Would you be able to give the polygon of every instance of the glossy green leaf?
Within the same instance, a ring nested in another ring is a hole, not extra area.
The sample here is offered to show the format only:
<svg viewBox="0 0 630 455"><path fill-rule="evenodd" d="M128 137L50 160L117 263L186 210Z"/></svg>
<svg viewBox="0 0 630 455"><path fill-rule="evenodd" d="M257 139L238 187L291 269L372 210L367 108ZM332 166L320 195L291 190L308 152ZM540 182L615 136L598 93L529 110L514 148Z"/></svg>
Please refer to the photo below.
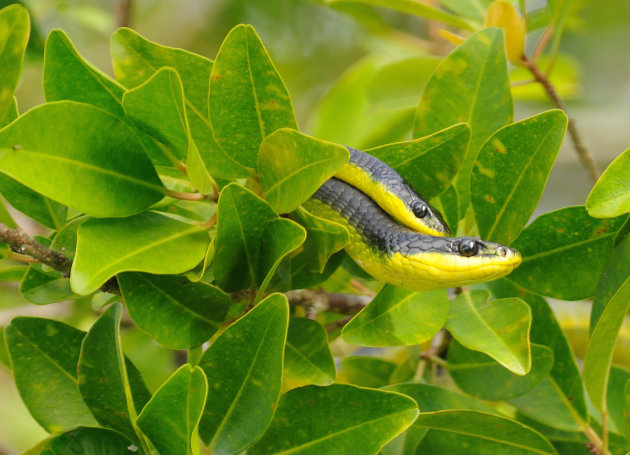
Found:
<svg viewBox="0 0 630 455"><path fill-rule="evenodd" d="M483 23L487 7L495 0L439 0L439 3L461 16L470 18L479 23Z"/></svg>
<svg viewBox="0 0 630 455"><path fill-rule="evenodd" d="M459 205L459 200L456 187L454 185L450 185L447 189L436 198L430 201L434 208L442 214L444 219L451 230L451 232L457 232L458 222L460 218Z"/></svg>
<svg viewBox="0 0 630 455"><path fill-rule="evenodd" d="M85 333L63 323L48 319L28 317L17 317L4 330L16 386L24 403L35 420L47 431L56 433L80 425L95 425L96 422L82 398L77 383L77 364L82 341Z"/></svg>
<svg viewBox="0 0 630 455"><path fill-rule="evenodd" d="M53 229L59 229L64 225L66 217L66 207L34 191L11 178L3 174L0 174L0 194L16 209L40 223Z"/></svg>
<svg viewBox="0 0 630 455"><path fill-rule="evenodd" d="M529 331L531 324L531 311L528 305L519 298L510 298L500 299L488 302L489 293L485 291L471 291L462 294L451 301L449 318L446 323L446 327L456 340L467 348L487 354L513 373L520 375L525 375L530 371L531 361L529 342Z"/></svg>
<svg viewBox="0 0 630 455"><path fill-rule="evenodd" d="M601 411L606 410L606 397L609 377L614 347L625 316L630 305L630 278L629 276L612 296L606 305L602 314L594 328L588 345L584 360L584 383L594 406Z"/></svg>
<svg viewBox="0 0 630 455"><path fill-rule="evenodd" d="M137 437L133 423L137 413L130 385L131 373L124 360L120 344L119 331L119 325L123 307L117 302L103 313L89 330L83 341L77 367L78 377L78 386L84 401L98 422L103 426L115 429L135 441ZM143 391L143 405L149 399L148 392Z"/></svg>
<svg viewBox="0 0 630 455"><path fill-rule="evenodd" d="M208 386L206 378L201 368L185 364L176 371L156 392L137 418L137 425L148 438L161 455L191 455L199 453L198 444L197 428L206 399Z"/></svg>
<svg viewBox="0 0 630 455"><path fill-rule="evenodd" d="M411 0L326 0L326 3L333 4L339 1L363 3L370 5L378 6L395 9L404 13L412 14L458 27L469 30L475 29L466 21L457 16L448 13L442 10L426 4Z"/></svg>
<svg viewBox="0 0 630 455"><path fill-rule="evenodd" d="M185 349L201 345L220 329L231 300L229 296L214 286L203 282L193 283L181 276L167 275L153 275L145 273L121 273L117 278L129 314L137 325L148 333L162 345L171 349Z"/></svg>
<svg viewBox="0 0 630 455"><path fill-rule="evenodd" d="M55 250L63 254L70 259L74 259L76 253L77 237L77 232L80 225L89 218L85 216L81 216L73 219L64 225L57 233L53 239L50 247Z"/></svg>
<svg viewBox="0 0 630 455"><path fill-rule="evenodd" d="M606 218L615 217L630 212L630 149L628 149L613 161L598 180L588 197L585 206L591 216L599 218Z"/></svg>
<svg viewBox="0 0 630 455"><path fill-rule="evenodd" d="M20 5L10 5L0 11L0 30L2 30L0 37L0 68L3 69L0 78L0 119L3 119L10 108L13 101L13 94L17 86L20 77L24 55L29 37L30 20L26 8Z"/></svg>
<svg viewBox="0 0 630 455"><path fill-rule="evenodd" d="M322 273L326 264L331 256L342 249L349 242L349 236L346 227L323 218L317 217L304 209L300 208L291 214L292 218L303 226L307 232L307 236L303 246L303 252L295 258L292 264L294 273L299 266L305 268L307 272L315 272Z"/></svg>
<svg viewBox="0 0 630 455"><path fill-rule="evenodd" d="M469 124L472 132L470 143L465 157L462 163L456 185L461 207L465 209L470 199L469 191L470 173L480 147L490 135L513 120L513 105L510 90L504 43L503 31L496 28L486 28L474 34L458 47L441 62L427 85L417 110L414 129L414 137L422 137L457 123L465 122Z"/></svg>
<svg viewBox="0 0 630 455"><path fill-rule="evenodd" d="M271 220L266 224L261 241L259 276L258 280L260 283L258 290L256 299L259 300L268 286L281 262L285 257L304 243L306 236L306 231L298 224L288 219L282 218L276 218Z"/></svg>
<svg viewBox="0 0 630 455"><path fill-rule="evenodd" d="M357 386L376 388L388 385L392 374L396 368L396 363L376 357L354 355L342 358L341 363L341 376L348 382Z"/></svg>
<svg viewBox="0 0 630 455"><path fill-rule="evenodd" d="M11 229L12 229L19 227L7 209L3 200L1 198L0 201L0 223L4 224L5 225Z"/></svg>
<svg viewBox="0 0 630 455"><path fill-rule="evenodd" d="M532 344L531 349L532 366L528 374L522 376L512 373L485 354L467 349L454 340L449 346L448 357L448 371L459 389L470 395L484 400L499 401L523 394L532 388L546 377L553 365L553 353L551 349L545 346Z"/></svg>
<svg viewBox="0 0 630 455"><path fill-rule="evenodd" d="M305 135L295 130L283 128L268 135L261 143L258 158L258 171L264 198L274 209L278 213L287 213L293 211L306 200L349 159L349 153L347 149L341 146Z"/></svg>
<svg viewBox="0 0 630 455"><path fill-rule="evenodd" d="M305 318L295 317L290 319L285 350L283 376L299 382L320 385L329 385L336 379L336 367L328 343L327 335L325 329L318 322Z"/></svg>
<svg viewBox="0 0 630 455"><path fill-rule="evenodd" d="M22 266L15 266L13 267L6 267L0 268L0 282L8 282L6 281L16 282L21 281L29 268Z"/></svg>
<svg viewBox="0 0 630 455"><path fill-rule="evenodd" d="M59 302L73 298L76 295L71 291L69 280L58 272L54 270L50 271L43 271L41 265L37 264L32 264L20 283L20 293L28 300L37 304L47 304Z"/></svg>
<svg viewBox="0 0 630 455"><path fill-rule="evenodd" d="M369 454L376 453L391 439L411 424L418 413L416 403L408 397L397 393L366 389L340 384L336 384L326 387L310 386L294 389L282 396L273 420L268 430L258 443L247 451L251 455L274 454L299 454L354 453ZM300 427L302 431L293 431Z"/></svg>
<svg viewBox="0 0 630 455"><path fill-rule="evenodd" d="M190 134L187 116L184 105L184 95L180 77L174 69L166 67L161 69L154 73L152 77L142 84L126 92L123 98L123 104L125 113L137 127L161 143L164 151L173 161L184 161L189 152L189 147L194 144L189 140Z"/></svg>
<svg viewBox="0 0 630 455"><path fill-rule="evenodd" d="M449 312L449 303L446 289L420 292L415 292L389 285L386 285L372 301L363 309L343 328L342 336L345 341L353 344L369 346L395 346L420 344L430 339L444 326Z"/></svg>
<svg viewBox="0 0 630 455"><path fill-rule="evenodd" d="M458 124L424 137L410 141L384 145L366 150L366 152L386 162L398 172L421 194L426 198L430 199L445 191L458 172L467 149L470 138L470 128L465 124Z"/></svg>
<svg viewBox="0 0 630 455"><path fill-rule="evenodd" d="M79 54L64 31L57 29L51 31L46 41L44 64L43 84L45 97L48 102L64 100L70 100L90 104L100 108L122 118L124 114L121 101L124 89L121 85L84 60Z"/></svg>
<svg viewBox="0 0 630 455"><path fill-rule="evenodd" d="M630 379L630 370L623 367L613 365L610 369L606 400L608 413L608 427L610 431L627 437L627 431L625 423L625 398L624 394L626 384Z"/></svg>
<svg viewBox="0 0 630 455"><path fill-rule="evenodd" d="M625 236L618 245L616 245L604 267L595 290L590 317L590 331L592 332L605 307L613 295L630 274L630 261L627 260L630 256L630 236Z"/></svg>
<svg viewBox="0 0 630 455"><path fill-rule="evenodd" d="M556 427L558 423L567 428L574 430L588 420L588 416L583 385L580 371L568 340L559 323L552 309L545 299L517 287L504 279L488 284L495 297L501 298L518 296L527 302L532 312L532 326L530 332L531 342L547 346L553 350L554 363L545 385L536 386L533 390L517 398L518 402L512 401L519 409L533 419L544 419L551 420ZM555 406L558 410L558 414L549 411ZM535 403L541 403L539 408L531 407ZM540 400L535 397L538 393L542 394ZM521 405L528 406L527 411ZM548 419L551 414L553 418ZM531 393L532 398L528 398ZM541 414L536 413L540 410Z"/></svg>
<svg viewBox="0 0 630 455"><path fill-rule="evenodd" d="M542 215L523 230L512 246L520 251L523 257L523 263L506 279L535 293L565 300L576 300L588 298L594 294L599 277L611 252L616 231L620 228L623 222L621 218L600 220L590 217L582 206L565 208Z"/></svg>
<svg viewBox="0 0 630 455"><path fill-rule="evenodd" d="M63 204L96 217L127 216L141 211L164 197L164 189L152 165L134 134L123 122L107 112L92 106L69 101L61 101L40 106L31 110L0 132L0 168L4 173L41 194Z"/></svg>
<svg viewBox="0 0 630 455"><path fill-rule="evenodd" d="M4 117L0 118L0 128L4 127L13 121L19 116L16 97L14 96L11 102L7 111L4 115Z"/></svg>
<svg viewBox="0 0 630 455"><path fill-rule="evenodd" d="M203 355L199 363L208 378L209 389L208 398L199 429L202 439L207 443L214 455L236 454L248 447L262 435L271 420L280 392L284 348L287 331L289 311L286 296L279 294L272 294L223 332Z"/></svg>
<svg viewBox="0 0 630 455"><path fill-rule="evenodd" d="M222 190L219 198L217 210L217 232L215 244L215 253L214 268L215 278L219 286L226 291L230 292L244 289L256 284L259 274L261 241L266 224L277 217L272 208L264 201L249 190L237 184L229 184Z"/></svg>
<svg viewBox="0 0 630 455"><path fill-rule="evenodd" d="M62 434L53 436L43 441L22 454L24 455L57 455L80 454L100 455L123 454L131 455L138 450L129 439L117 432L106 428L80 427Z"/></svg>
<svg viewBox="0 0 630 455"><path fill-rule="evenodd" d="M624 387L623 402L624 416L624 420L626 436L630 435L630 378L626 383Z"/></svg>
<svg viewBox="0 0 630 455"><path fill-rule="evenodd" d="M127 218L91 219L83 223L78 229L78 239L76 255L71 272L71 287L77 294L88 294L95 291L110 278L122 271L137 271L160 274L177 274L191 269L203 259L210 240L206 231L201 226L186 223L152 212L146 212Z"/></svg>
<svg viewBox="0 0 630 455"><path fill-rule="evenodd" d="M520 232L532 215L541 197L550 172L563 140L567 124L567 117L562 110L551 110L507 126L492 135L482 147L473 166L471 178L471 198L480 235L484 239L509 245Z"/></svg>
<svg viewBox="0 0 630 455"><path fill-rule="evenodd" d="M492 408L475 399L459 393L434 385L418 383L402 383L388 386L383 388L385 390L398 392L412 398L423 412L428 412L449 409L466 409L492 413L497 413ZM429 430L425 427L413 424L406 430L382 449L383 455L415 455L419 445Z"/></svg>
<svg viewBox="0 0 630 455"><path fill-rule="evenodd" d="M111 37L111 52L115 74L118 80L128 87L136 87L150 78L155 72L164 67L174 68L180 76L184 90L184 97L188 119L198 155L192 153L188 156L191 178L196 174L203 174L207 169L212 176L228 178L247 177L248 173L245 168L224 152L215 140L213 130L209 120L208 93L212 62L205 57L180 49L163 46L148 40L129 28L120 28ZM200 160L204 166L198 165Z"/></svg>
<svg viewBox="0 0 630 455"><path fill-rule="evenodd" d="M255 30L250 25L238 25L230 31L223 42L213 65L210 80L210 117L218 144L239 163L250 168L256 167L259 147L264 138L279 128L289 128L298 129L290 98L285 86Z"/></svg>
<svg viewBox="0 0 630 455"><path fill-rule="evenodd" d="M420 453L477 453L482 454L497 453L514 455L529 454L557 454L553 447L542 435L528 427L516 421L503 417L483 412L467 410L445 410L433 412L421 412L413 425L424 426L431 430L422 443L419 449Z"/></svg>
<svg viewBox="0 0 630 455"><path fill-rule="evenodd" d="M534 420L550 427L564 431L573 432L579 432L586 426L586 422L574 407L571 402L573 397L566 395L566 390L560 388L563 384L554 377L550 375L531 390L522 395L510 399L509 403L516 407L519 412ZM582 386L581 381L574 383L574 387ZM584 400L583 393L581 391L577 398ZM566 378L565 382L569 382L570 378Z"/></svg>

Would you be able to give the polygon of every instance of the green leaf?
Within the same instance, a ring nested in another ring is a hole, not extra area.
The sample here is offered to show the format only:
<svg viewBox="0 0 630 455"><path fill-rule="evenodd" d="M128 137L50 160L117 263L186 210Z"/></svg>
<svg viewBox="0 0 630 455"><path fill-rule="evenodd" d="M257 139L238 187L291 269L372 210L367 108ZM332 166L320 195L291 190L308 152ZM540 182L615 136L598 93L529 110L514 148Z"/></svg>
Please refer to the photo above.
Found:
<svg viewBox="0 0 630 455"><path fill-rule="evenodd" d="M313 272L322 273L326 264L331 256L342 249L349 241L349 236L345 227L341 225L323 218L317 217L304 209L300 208L291 214L292 218L306 228L307 236L303 246L303 252L295 258L292 263L292 267L295 271L298 265L305 267L307 272Z"/></svg>
<svg viewBox="0 0 630 455"><path fill-rule="evenodd" d="M64 225L66 217L66 207L34 191L18 182L3 174L0 174L0 192L5 199L16 209L38 222L53 229L59 229Z"/></svg>
<svg viewBox="0 0 630 455"><path fill-rule="evenodd" d="M484 239L505 244L509 244L515 239L532 215L542 195L546 182L563 140L567 124L567 117L562 110L551 110L507 126L492 135L482 147L473 166L471 181L471 197L480 236Z"/></svg>
<svg viewBox="0 0 630 455"><path fill-rule="evenodd" d="M122 271L138 271L159 274L173 274L182 273L193 268L204 258L209 242L208 233L198 225L188 224L157 213L147 212L127 218L89 219L78 228L78 239L76 255L73 265L70 279L72 288L77 294L89 294L95 291L110 278Z"/></svg>
<svg viewBox="0 0 630 455"><path fill-rule="evenodd" d="M626 437L630 434L630 379L625 383L624 390L623 408L624 410L624 418Z"/></svg>
<svg viewBox="0 0 630 455"><path fill-rule="evenodd" d="M16 88L21 74L24 55L29 38L30 22L29 16L27 11L22 5L10 5L0 11L0 28L3 32L0 38L0 68L2 68L2 74L0 77L0 119L3 119L13 103L13 94Z"/></svg>
<svg viewBox="0 0 630 455"><path fill-rule="evenodd" d="M20 293L28 300L34 303L42 305L59 302L70 299L77 296L71 291L69 280L58 272L54 270L48 271L43 271L41 265L37 264L32 264L22 279L20 285Z"/></svg>
<svg viewBox="0 0 630 455"><path fill-rule="evenodd" d="M52 30L47 38L44 59L44 65L43 84L45 97L48 102L64 100L70 100L90 104L109 112L123 119L124 114L121 102L124 88L115 81L87 62L81 57L65 32L59 29Z"/></svg>
<svg viewBox="0 0 630 455"><path fill-rule="evenodd" d="M16 386L24 403L35 420L48 432L55 433L72 428L78 425L95 425L96 422L82 399L77 383L77 364L82 341L85 333L63 323L49 319L29 317L17 317L4 330Z"/></svg>
<svg viewBox="0 0 630 455"><path fill-rule="evenodd" d="M376 357L354 355L342 358L341 363L341 374L345 381L360 386L365 387L376 388L388 385L392 374L395 370L397 365L393 362Z"/></svg>
<svg viewBox="0 0 630 455"><path fill-rule="evenodd" d="M386 162L399 173L421 194L428 199L435 197L447 189L458 172L467 149L470 138L470 128L465 124L458 124L427 136L409 141L385 145L366 150L366 152Z"/></svg>
<svg viewBox="0 0 630 455"><path fill-rule="evenodd" d="M598 180L587 198L585 206L591 216L599 218L606 218L615 217L630 212L630 149L628 149L613 161Z"/></svg>
<svg viewBox="0 0 630 455"><path fill-rule="evenodd" d="M474 30L474 28L466 21L456 16L450 14L444 11L426 4L411 0L325 0L329 4L334 4L341 1L346 2L353 2L395 9L404 13L413 14L450 25L468 30Z"/></svg>
<svg viewBox="0 0 630 455"><path fill-rule="evenodd" d="M136 87L150 78L155 72L164 67L174 68L180 76L184 91L186 110L192 136L196 145L196 154L192 153L188 157L189 174L193 180L198 180L198 176L208 172L215 177L234 178L249 176L245 168L224 152L214 139L214 133L209 120L208 92L212 62L205 57L180 49L163 46L147 40L129 28L120 28L111 37L111 52L116 78L129 88Z"/></svg>
<svg viewBox="0 0 630 455"><path fill-rule="evenodd" d="M121 350L119 332L119 325L123 307L117 302L104 312L96 321L88 332L83 341L77 367L79 389L85 402L96 419L101 425L115 429L136 442L137 437L133 423L137 414L130 384L130 375Z"/></svg>
<svg viewBox="0 0 630 455"><path fill-rule="evenodd" d="M198 346L205 342L220 329L227 313L228 307L231 302L230 296L214 286L202 282L194 283L188 281L185 277L169 275L154 275L143 273L123 273L118 276L118 282L129 314L136 324L162 345L171 349L185 349Z"/></svg>
<svg viewBox="0 0 630 455"><path fill-rule="evenodd" d="M0 268L0 282L12 282L21 281L29 268L22 266L16 266L12 267L6 267Z"/></svg>
<svg viewBox="0 0 630 455"><path fill-rule="evenodd" d="M488 355L512 372L518 375L525 375L530 371L531 359L529 344L529 331L531 324L531 311L528 305L519 298L510 298L500 299L488 302L489 293L485 291L471 291L462 294L451 301L450 313L446 323L446 327L456 340L469 349L482 352Z"/></svg>
<svg viewBox="0 0 630 455"><path fill-rule="evenodd" d="M630 303L630 278L629 276L611 297L593 330L584 359L584 379L585 385L594 406L602 412L606 410L606 397L613 352L617 337Z"/></svg>
<svg viewBox="0 0 630 455"><path fill-rule="evenodd" d="M444 410L433 412L421 412L414 423L415 426L423 426L431 429L419 448L420 453L473 453L477 454L496 453L515 455L536 454L557 454L553 447L542 435L528 427L511 419L483 412L467 410Z"/></svg>
<svg viewBox="0 0 630 455"><path fill-rule="evenodd" d="M195 145L190 138L188 122L184 106L184 96L181 80L175 70L171 68L161 68L151 78L137 87L125 92L122 101L125 113L137 127L158 141L163 145L162 149L172 162L185 161L190 147Z"/></svg>
<svg viewBox="0 0 630 455"><path fill-rule="evenodd" d="M532 388L546 377L553 365L554 360L552 350L546 346L531 344L532 367L528 374L521 376L512 373L486 355L478 352L468 350L455 340L449 345L448 356L448 370L455 383L461 390L470 395L484 400L499 401L523 394Z"/></svg>
<svg viewBox="0 0 630 455"><path fill-rule="evenodd" d="M528 303L532 312L532 326L530 332L531 342L547 346L553 350L554 363L547 382L550 387L539 385L530 392L517 398L518 402L512 401L521 411L534 419L546 418L552 414L551 407L557 406L562 417L556 415L552 418L554 425L561 423L566 428L577 429L588 420L584 390L580 371L568 341L553 311L544 298L530 293L513 285L506 280L502 279L488 284L494 296L500 298L519 296ZM541 403L540 408L535 409L529 406L533 403ZM539 400L533 396L539 393L543 397ZM533 413L538 410L542 411L540 415ZM527 406L529 411L525 410L521 405ZM533 398L526 398L531 394Z"/></svg>
<svg viewBox="0 0 630 455"><path fill-rule="evenodd" d="M472 167L481 146L490 135L503 126L512 122L513 116L513 105L510 90L504 42L503 31L496 28L486 28L474 34L458 47L441 62L427 85L417 110L414 129L414 137L422 137L457 123L465 122L469 124L472 132L470 143L457 178L456 186L462 210L460 216L464 215L470 199L469 184Z"/></svg>
<svg viewBox="0 0 630 455"><path fill-rule="evenodd" d="M0 169L4 173L46 197L96 217L121 217L140 212L163 197L165 191L152 165L133 132L120 120L108 113L95 107L70 101L61 101L40 106L31 110L0 132Z"/></svg>
<svg viewBox="0 0 630 455"><path fill-rule="evenodd" d="M259 300L268 286L282 260L290 253L304 243L306 236L306 231L298 224L288 219L282 218L276 218L271 220L266 224L261 241L259 276L258 280L260 283L257 294L256 300Z"/></svg>
<svg viewBox="0 0 630 455"><path fill-rule="evenodd" d="M132 453L130 449L132 442L120 433L109 429L103 428L80 427L62 434L53 436L41 442L29 450L23 453L23 455L58 455L79 454L102 455L121 454Z"/></svg>
<svg viewBox="0 0 630 455"><path fill-rule="evenodd" d="M18 118L19 114L18 112L17 101L14 96L4 117L0 118L0 129L4 127L13 121Z"/></svg>
<svg viewBox="0 0 630 455"><path fill-rule="evenodd" d="M610 431L627 437L624 412L625 404L625 398L624 393L625 385L630 379L630 369L612 365L610 369L610 373L606 399L608 414L608 427Z"/></svg>
<svg viewBox="0 0 630 455"><path fill-rule="evenodd" d="M232 29L223 42L211 71L209 101L211 122L214 128L216 140L226 153L243 165L253 169L256 165L259 146L264 138L276 130L284 127L297 129L297 124L287 89L253 27L248 25L239 25Z"/></svg>
<svg viewBox="0 0 630 455"><path fill-rule="evenodd" d="M273 293L243 317L224 331L203 355L199 364L206 374L210 388L205 410L199 427L201 437L209 445L211 452L218 455L229 454L236 454L248 447L262 435L271 420L279 395L281 382L283 355L287 331L289 311L286 296Z"/></svg>
<svg viewBox="0 0 630 455"><path fill-rule="evenodd" d="M542 215L523 230L512 246L522 253L523 263L506 279L535 293L565 300L579 300L593 296L601 273L611 252L616 231L620 228L624 220L620 218L603 220L590 217L582 206L568 207Z"/></svg>
<svg viewBox="0 0 630 455"><path fill-rule="evenodd" d="M284 360L283 377L308 384L329 385L334 381L336 376L336 367L328 343L327 335L325 330L318 322L305 318L295 317L290 319L288 329Z"/></svg>
<svg viewBox="0 0 630 455"><path fill-rule="evenodd" d="M247 189L234 183L226 186L221 192L217 208L217 232L215 244L215 257L214 268L215 278L219 286L226 291L231 292L247 288L255 284L259 278L260 252L262 238L266 224L277 217L272 208L264 201Z"/></svg>
<svg viewBox="0 0 630 455"><path fill-rule="evenodd" d="M17 223L15 221L7 209L3 200L1 198L0 201L0 223L4 224L11 229L14 229L18 227Z"/></svg>
<svg viewBox="0 0 630 455"><path fill-rule="evenodd" d="M277 213L287 213L293 211L306 200L349 159L349 153L347 149L339 145L317 139L294 130L284 128L275 131L266 137L261 143L258 158L258 169L263 196Z"/></svg>
<svg viewBox="0 0 630 455"><path fill-rule="evenodd" d="M158 390L142 411L137 420L137 425L149 439L161 455L190 455L199 453L197 436L198 426L206 399L208 386L206 378L201 368L185 364L176 371Z"/></svg>
<svg viewBox="0 0 630 455"><path fill-rule="evenodd" d="M393 391L403 394L413 399L424 412L437 411L447 409L465 409L481 411L491 413L497 413L492 408L473 398L434 385L418 383L403 383L389 386L383 388L384 390ZM387 445L382 451L383 455L415 455L419 445L429 430L424 427L413 424L405 431Z"/></svg>
<svg viewBox="0 0 630 455"><path fill-rule="evenodd" d="M614 248L604 267L598 282L593 299L590 317L590 331L592 332L605 307L613 295L630 274L630 261L627 260L630 256L630 236L625 236L621 242Z"/></svg>
<svg viewBox="0 0 630 455"><path fill-rule="evenodd" d="M247 451L250 455L271 454L290 454L358 453L365 454L377 453L386 443L412 423L418 412L416 404L413 400L397 393L366 389L340 384L334 384L327 387L310 386L294 389L282 396L273 420L268 430L258 443ZM293 431L298 427L302 431Z"/></svg>
<svg viewBox="0 0 630 455"><path fill-rule="evenodd" d="M487 7L495 0L439 0L439 3L459 15L465 17L472 19L481 24L484 20Z"/></svg>
<svg viewBox="0 0 630 455"><path fill-rule="evenodd" d="M64 225L57 233L53 239L50 247L54 250L60 252L70 259L74 259L76 253L77 237L77 231L80 225L89 218L85 216L82 216L75 218Z"/></svg>
<svg viewBox="0 0 630 455"><path fill-rule="evenodd" d="M449 310L449 303L446 289L420 292L415 292L389 285L386 285L372 301L363 309L343 328L342 336L345 341L353 344L369 346L395 346L420 344L431 339L443 326L448 316Z"/></svg>

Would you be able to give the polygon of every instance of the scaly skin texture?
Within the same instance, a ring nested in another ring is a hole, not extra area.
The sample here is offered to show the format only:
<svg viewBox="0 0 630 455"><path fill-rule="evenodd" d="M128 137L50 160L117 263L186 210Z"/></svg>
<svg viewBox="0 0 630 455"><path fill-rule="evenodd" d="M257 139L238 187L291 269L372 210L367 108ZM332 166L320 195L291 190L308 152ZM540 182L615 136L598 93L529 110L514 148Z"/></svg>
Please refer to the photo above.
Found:
<svg viewBox="0 0 630 455"><path fill-rule="evenodd" d="M479 251L471 256L464 256L459 251L461 243L474 240L470 238L437 237L418 233L396 223L369 197L353 187L335 178L325 182L305 205L307 210L345 226L350 234L350 242L345 248L349 255L369 274L382 281L412 290L424 290L460 286L502 277L510 273L521 261L520 252L505 246L475 239Z"/></svg>
<svg viewBox="0 0 630 455"><path fill-rule="evenodd" d="M450 231L438 211L432 208L424 198L416 193L409 183L387 164L368 154L352 148L347 147L350 152L350 161L338 170L335 177L348 183L366 194L393 218L413 230L425 234L440 236L450 235ZM413 205L419 203L424 204L428 210L427 215L421 218L416 216L413 211Z"/></svg>

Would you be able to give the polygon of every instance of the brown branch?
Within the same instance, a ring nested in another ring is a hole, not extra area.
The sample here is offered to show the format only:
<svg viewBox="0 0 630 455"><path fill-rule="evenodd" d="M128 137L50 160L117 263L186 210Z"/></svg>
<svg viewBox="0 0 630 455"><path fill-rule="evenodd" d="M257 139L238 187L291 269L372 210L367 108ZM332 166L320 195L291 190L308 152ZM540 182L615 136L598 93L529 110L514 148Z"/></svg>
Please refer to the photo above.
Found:
<svg viewBox="0 0 630 455"><path fill-rule="evenodd" d="M338 293L330 293L323 291L317 291L305 289L299 290L292 290L285 293L290 304L295 305L303 306L318 313L326 311L351 315L358 313L363 308L371 301L372 297L363 295L359 295Z"/></svg>
<svg viewBox="0 0 630 455"><path fill-rule="evenodd" d="M132 0L117 0L115 6L115 18L117 27L130 27L130 21L132 5Z"/></svg>
<svg viewBox="0 0 630 455"><path fill-rule="evenodd" d="M69 277L72 261L64 255L35 241L20 229L16 228L12 229L0 222L0 242L8 244L12 251L19 254L28 256L58 271L65 277Z"/></svg>
<svg viewBox="0 0 630 455"><path fill-rule="evenodd" d="M580 160L587 171L590 178L594 184L600 176L600 172L596 163L592 156L583 142L573 118L569 116L565 105L563 101L557 93L553 85L549 80L546 75L542 73L534 61L530 60L523 56L521 61L532 74L537 82L541 84L549 98L556 107L564 111L568 118L568 124L567 129L572 140L574 148L577 153Z"/></svg>

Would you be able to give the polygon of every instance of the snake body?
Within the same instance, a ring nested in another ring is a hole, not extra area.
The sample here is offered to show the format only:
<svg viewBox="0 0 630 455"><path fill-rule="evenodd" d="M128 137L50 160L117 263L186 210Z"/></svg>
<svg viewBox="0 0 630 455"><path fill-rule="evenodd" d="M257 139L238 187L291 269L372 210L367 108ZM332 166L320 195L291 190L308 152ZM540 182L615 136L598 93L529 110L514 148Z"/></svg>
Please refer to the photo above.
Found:
<svg viewBox="0 0 630 455"><path fill-rule="evenodd" d="M438 212L432 209L425 217L418 217L410 222L409 211L405 210L399 219L401 205L411 208L418 199L429 208L428 203L420 196L390 167L373 157L365 158L365 153L351 150L351 162L344 167L353 166L358 169L346 169L337 173L335 178L328 179L304 205L306 209L317 215L345 226L350 235L350 242L345 248L348 254L368 273L379 280L412 290L423 290L459 286L499 278L508 274L522 262L520 252L506 246L469 237L452 238L444 235L448 230ZM422 232L437 232L442 235L429 235ZM409 224L421 225L419 229Z"/></svg>

